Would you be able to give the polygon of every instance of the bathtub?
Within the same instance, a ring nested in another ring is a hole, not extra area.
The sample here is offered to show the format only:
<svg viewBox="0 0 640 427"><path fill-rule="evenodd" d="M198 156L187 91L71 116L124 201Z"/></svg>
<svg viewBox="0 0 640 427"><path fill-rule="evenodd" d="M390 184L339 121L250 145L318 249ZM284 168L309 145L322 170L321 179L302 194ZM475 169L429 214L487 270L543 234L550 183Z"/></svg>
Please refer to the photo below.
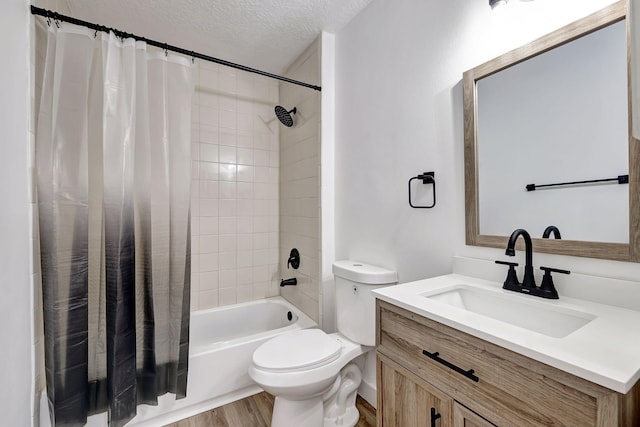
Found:
<svg viewBox="0 0 640 427"><path fill-rule="evenodd" d="M262 390L248 377L248 369L254 350L267 340L284 332L299 329L317 327L314 321L281 297L275 297L266 299L211 309L191 312L189 369L186 399L175 400L171 393L158 398L158 406L138 405L138 415L126 426L153 427L165 425L252 395ZM106 427L106 414L99 414L88 418L87 427ZM41 405L41 426L49 426L46 398L43 394Z"/></svg>

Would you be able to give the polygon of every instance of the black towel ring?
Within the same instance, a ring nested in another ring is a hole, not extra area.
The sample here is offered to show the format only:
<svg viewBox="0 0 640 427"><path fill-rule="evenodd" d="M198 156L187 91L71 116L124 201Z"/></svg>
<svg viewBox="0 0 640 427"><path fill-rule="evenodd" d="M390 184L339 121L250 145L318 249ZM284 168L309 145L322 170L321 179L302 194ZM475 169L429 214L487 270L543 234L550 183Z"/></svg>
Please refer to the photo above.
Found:
<svg viewBox="0 0 640 427"><path fill-rule="evenodd" d="M435 172L425 172L417 176L410 178L408 182L408 189L409 205L413 208L420 208L429 209L434 207L436 203L436 193L435 176ZM425 206L415 205L412 203L411 190L411 182L416 179L421 180L423 184L432 184L433 192L433 203L429 206Z"/></svg>

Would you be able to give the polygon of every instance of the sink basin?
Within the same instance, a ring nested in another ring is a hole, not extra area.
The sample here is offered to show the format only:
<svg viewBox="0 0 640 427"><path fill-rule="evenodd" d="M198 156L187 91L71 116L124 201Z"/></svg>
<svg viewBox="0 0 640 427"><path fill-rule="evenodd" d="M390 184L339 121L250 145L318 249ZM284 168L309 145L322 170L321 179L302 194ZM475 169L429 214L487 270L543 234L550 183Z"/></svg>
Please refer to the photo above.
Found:
<svg viewBox="0 0 640 427"><path fill-rule="evenodd" d="M557 307L543 301L528 300L535 297L506 294L473 287L466 285L458 285L447 289L421 294L427 299L481 315L532 331L556 338L562 338L577 330L597 317L592 314L571 309L564 307Z"/></svg>

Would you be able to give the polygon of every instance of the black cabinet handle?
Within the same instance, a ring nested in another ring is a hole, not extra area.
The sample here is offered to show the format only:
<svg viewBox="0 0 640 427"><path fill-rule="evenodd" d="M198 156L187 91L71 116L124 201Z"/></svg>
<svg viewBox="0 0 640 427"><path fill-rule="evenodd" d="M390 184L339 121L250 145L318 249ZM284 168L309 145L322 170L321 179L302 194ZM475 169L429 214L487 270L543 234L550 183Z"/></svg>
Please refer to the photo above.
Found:
<svg viewBox="0 0 640 427"><path fill-rule="evenodd" d="M439 352L431 353L425 350L422 351L424 355L453 370L474 381L475 382L479 382L479 376L474 375L474 369L465 370L439 357Z"/></svg>
<svg viewBox="0 0 640 427"><path fill-rule="evenodd" d="M431 427L436 427L436 421L441 418L441 414L438 414L435 408L432 407L430 413L431 418L430 424L431 422Z"/></svg>

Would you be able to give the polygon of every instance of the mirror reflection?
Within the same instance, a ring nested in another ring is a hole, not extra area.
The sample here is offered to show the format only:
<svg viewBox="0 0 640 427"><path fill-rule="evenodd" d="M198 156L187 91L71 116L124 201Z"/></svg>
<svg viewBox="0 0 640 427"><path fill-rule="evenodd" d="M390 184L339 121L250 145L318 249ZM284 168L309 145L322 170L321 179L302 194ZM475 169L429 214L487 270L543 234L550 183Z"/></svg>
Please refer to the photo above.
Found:
<svg viewBox="0 0 640 427"><path fill-rule="evenodd" d="M629 243L629 185L614 182L538 188L534 191L527 191L525 186L615 178L629 173L628 146L628 104L626 24L623 20L483 78L476 81L477 99L477 192L479 235L505 236L517 228L526 228L532 236L540 238L548 225L555 225L561 230L563 239L600 242Z"/></svg>

